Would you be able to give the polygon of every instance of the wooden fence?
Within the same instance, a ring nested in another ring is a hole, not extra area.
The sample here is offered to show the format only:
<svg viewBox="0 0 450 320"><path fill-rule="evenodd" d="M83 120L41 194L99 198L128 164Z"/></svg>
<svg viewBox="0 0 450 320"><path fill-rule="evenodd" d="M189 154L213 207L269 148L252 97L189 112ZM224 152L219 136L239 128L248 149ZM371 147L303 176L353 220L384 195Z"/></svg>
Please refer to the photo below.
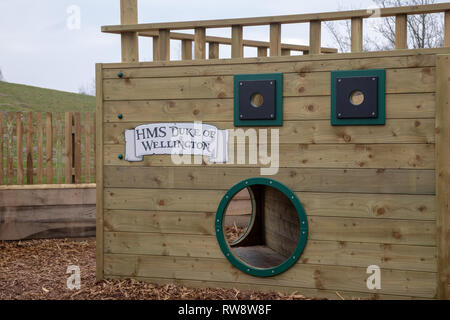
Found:
<svg viewBox="0 0 450 320"><path fill-rule="evenodd" d="M95 113L81 113L77 112L55 113L25 112L0 112L0 185L65 184L95 183Z"/></svg>

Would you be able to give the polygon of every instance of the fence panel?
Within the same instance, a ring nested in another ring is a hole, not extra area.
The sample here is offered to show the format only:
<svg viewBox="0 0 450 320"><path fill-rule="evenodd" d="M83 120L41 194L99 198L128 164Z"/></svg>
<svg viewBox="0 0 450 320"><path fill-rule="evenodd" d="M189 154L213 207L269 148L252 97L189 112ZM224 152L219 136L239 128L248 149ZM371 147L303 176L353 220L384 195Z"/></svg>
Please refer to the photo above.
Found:
<svg viewBox="0 0 450 320"><path fill-rule="evenodd" d="M89 184L95 182L95 136L95 113L89 113L69 112L65 113L33 112L0 112L0 185L65 184L79 184L84 183Z"/></svg>

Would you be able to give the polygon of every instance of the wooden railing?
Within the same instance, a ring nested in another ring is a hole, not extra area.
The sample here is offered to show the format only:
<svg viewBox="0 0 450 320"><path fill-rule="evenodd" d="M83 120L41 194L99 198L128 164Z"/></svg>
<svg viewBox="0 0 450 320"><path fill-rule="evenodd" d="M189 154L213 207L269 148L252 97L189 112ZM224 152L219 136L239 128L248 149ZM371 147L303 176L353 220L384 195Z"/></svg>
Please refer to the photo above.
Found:
<svg viewBox="0 0 450 320"><path fill-rule="evenodd" d="M170 39L182 40L182 60L192 60L192 42L194 42L194 59L206 59L206 43L210 43L209 59L218 59L218 44L231 45L232 58L243 58L244 46L258 47L258 56L266 56L269 47L271 56L289 55L291 50L301 51L312 54L330 53L333 49L321 48L321 33L322 22L342 20L351 20L351 52L363 52L363 20L376 17L396 17L396 49L407 49L407 16L420 14L445 13L445 34L444 47L450 47L450 3L442 3L429 5L386 8L375 10L359 10L323 13L236 19L144 24L138 24L137 17L137 0L121 0L121 25L101 27L103 32L121 34L122 42L122 62L139 62L138 36L153 37L154 60L170 61ZM281 28L283 24L292 24L295 23L310 23L310 33L309 46L304 47L281 44ZM270 26L270 43L243 40L243 28L249 26ZM205 36L206 30L213 28L232 28L232 39ZM170 32L174 30L190 30L194 30L194 35Z"/></svg>
<svg viewBox="0 0 450 320"><path fill-rule="evenodd" d="M95 183L95 114L74 112L59 113L21 112L0 112L0 185L65 184Z"/></svg>

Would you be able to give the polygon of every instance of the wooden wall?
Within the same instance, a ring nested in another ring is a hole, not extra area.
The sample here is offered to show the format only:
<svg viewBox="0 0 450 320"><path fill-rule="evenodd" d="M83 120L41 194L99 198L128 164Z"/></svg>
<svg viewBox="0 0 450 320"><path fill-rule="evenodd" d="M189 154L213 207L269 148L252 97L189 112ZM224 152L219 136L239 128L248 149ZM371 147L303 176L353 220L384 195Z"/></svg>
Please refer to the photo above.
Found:
<svg viewBox="0 0 450 320"><path fill-rule="evenodd" d="M97 123L103 123L97 130L99 159L97 184L98 188L98 278L131 277L160 283L175 282L191 286L234 287L242 289L296 291L304 295L337 298L336 291L346 298L438 298L438 232L437 225L442 206L436 203L436 53L450 53L448 49L336 55L313 55L309 56L186 62L97 65L97 84L98 96ZM285 184L296 192L308 215L310 233L307 246L299 262L287 272L272 278L254 278L235 269L224 257L217 243L214 230L214 218L219 202L229 188L243 179L260 176L260 168L251 165L177 166L172 164L170 156L152 156L139 163L129 163L118 159L118 154L124 153L124 131L145 123L201 121L224 129L233 128L233 75L245 73L268 73L281 71L284 75L284 125L280 130L280 171L273 178ZM387 72L387 120L385 126L335 127L330 126L330 70L386 68ZM375 264L382 268L382 290L372 291L366 288L367 267ZM116 118L119 113L123 114L123 121ZM123 72L123 79L116 77L119 72Z"/></svg>
<svg viewBox="0 0 450 320"><path fill-rule="evenodd" d="M95 236L96 228L96 204L95 185L37 185L35 186L16 186L0 187L0 240L14 240L56 238L82 238Z"/></svg>

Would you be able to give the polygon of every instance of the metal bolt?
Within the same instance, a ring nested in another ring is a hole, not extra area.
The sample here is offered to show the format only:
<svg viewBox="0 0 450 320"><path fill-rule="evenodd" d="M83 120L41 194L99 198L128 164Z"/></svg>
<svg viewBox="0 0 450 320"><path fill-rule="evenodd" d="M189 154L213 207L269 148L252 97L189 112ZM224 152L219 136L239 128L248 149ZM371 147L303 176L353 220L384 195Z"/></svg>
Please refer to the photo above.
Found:
<svg viewBox="0 0 450 320"><path fill-rule="evenodd" d="M240 82L240 86L243 86L243 82Z"/></svg>
<svg viewBox="0 0 450 320"><path fill-rule="evenodd" d="M270 85L273 85L273 81L272 82L271 80Z"/></svg>
<svg viewBox="0 0 450 320"><path fill-rule="evenodd" d="M270 184L273 184L273 181L270 181Z"/></svg>
<svg viewBox="0 0 450 320"><path fill-rule="evenodd" d="M241 115L240 114L240 118L243 118L245 116Z"/></svg>
<svg viewBox="0 0 450 320"><path fill-rule="evenodd" d="M371 79L374 81L377 79L375 77Z"/></svg>
<svg viewBox="0 0 450 320"><path fill-rule="evenodd" d="M374 112L371 114L374 116L377 114Z"/></svg>
<svg viewBox="0 0 450 320"><path fill-rule="evenodd" d="M272 114L271 113L270 118L274 118L274 115Z"/></svg>
<svg viewBox="0 0 450 320"><path fill-rule="evenodd" d="M343 115L340 113L337 115L340 117Z"/></svg>
<svg viewBox="0 0 450 320"><path fill-rule="evenodd" d="M246 181L245 184L248 185L248 181Z"/></svg>
<svg viewBox="0 0 450 320"><path fill-rule="evenodd" d="M342 83L342 79L338 79L339 84L341 81Z"/></svg>

